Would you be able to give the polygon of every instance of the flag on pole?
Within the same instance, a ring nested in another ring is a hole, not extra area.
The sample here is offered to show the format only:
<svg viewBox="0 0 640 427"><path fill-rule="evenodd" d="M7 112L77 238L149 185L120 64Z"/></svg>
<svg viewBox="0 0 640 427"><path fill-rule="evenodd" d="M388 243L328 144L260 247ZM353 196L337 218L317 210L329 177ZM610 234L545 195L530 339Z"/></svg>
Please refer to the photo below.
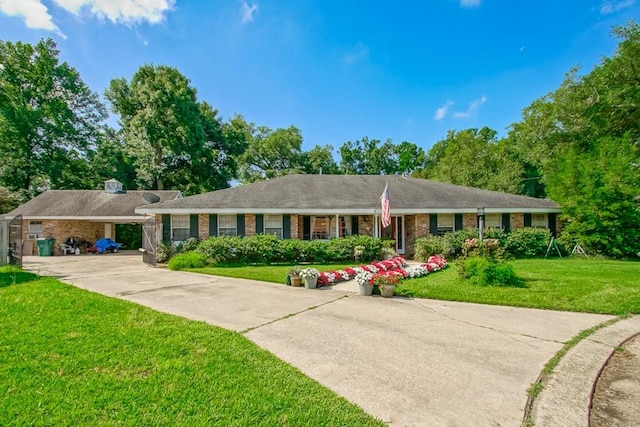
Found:
<svg viewBox="0 0 640 427"><path fill-rule="evenodd" d="M380 198L381 202L382 209L381 216L381 220L383 228L387 227L391 224L390 203L388 187L388 182L387 182L384 190Z"/></svg>

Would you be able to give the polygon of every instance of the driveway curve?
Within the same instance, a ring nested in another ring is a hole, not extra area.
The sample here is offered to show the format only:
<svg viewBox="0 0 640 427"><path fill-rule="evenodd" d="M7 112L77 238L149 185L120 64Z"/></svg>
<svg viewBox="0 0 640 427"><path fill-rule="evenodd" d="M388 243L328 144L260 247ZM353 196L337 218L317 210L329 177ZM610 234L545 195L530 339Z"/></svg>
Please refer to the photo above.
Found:
<svg viewBox="0 0 640 427"><path fill-rule="evenodd" d="M536 379L545 363L569 340L583 330L607 320L612 316L471 304L420 299L363 297L340 287L311 290L261 282L170 271L144 266L139 255L110 254L95 256L26 257L25 268L38 274L54 276L77 287L138 303L152 308L236 331L390 425L405 426L518 426L522 423L528 388Z"/></svg>

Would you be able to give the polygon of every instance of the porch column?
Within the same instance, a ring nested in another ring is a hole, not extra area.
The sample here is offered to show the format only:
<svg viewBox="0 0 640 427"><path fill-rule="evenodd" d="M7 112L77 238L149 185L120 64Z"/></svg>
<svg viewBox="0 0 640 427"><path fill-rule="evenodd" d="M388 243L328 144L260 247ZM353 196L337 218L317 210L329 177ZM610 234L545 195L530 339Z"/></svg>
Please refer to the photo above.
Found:
<svg viewBox="0 0 640 427"><path fill-rule="evenodd" d="M336 214L336 220L335 233L335 237L338 238L339 236L340 225L339 224L339 214Z"/></svg>

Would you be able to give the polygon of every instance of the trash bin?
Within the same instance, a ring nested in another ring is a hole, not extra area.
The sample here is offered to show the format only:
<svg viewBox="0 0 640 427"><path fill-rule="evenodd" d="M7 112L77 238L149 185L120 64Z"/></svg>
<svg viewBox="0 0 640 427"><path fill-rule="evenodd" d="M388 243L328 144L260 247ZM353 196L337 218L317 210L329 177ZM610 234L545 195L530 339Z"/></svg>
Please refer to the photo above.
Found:
<svg viewBox="0 0 640 427"><path fill-rule="evenodd" d="M36 241L38 249L38 255L41 256L51 256L53 255L53 251L55 239L39 238Z"/></svg>

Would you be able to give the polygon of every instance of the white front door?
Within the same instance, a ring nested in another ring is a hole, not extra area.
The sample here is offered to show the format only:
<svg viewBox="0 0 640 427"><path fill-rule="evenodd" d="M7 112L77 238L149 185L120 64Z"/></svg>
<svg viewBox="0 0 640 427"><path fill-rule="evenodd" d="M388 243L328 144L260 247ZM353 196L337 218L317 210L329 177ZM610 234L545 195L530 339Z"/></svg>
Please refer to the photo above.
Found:
<svg viewBox="0 0 640 427"><path fill-rule="evenodd" d="M109 223L105 223L104 226L104 237L107 238L111 239L112 237L112 225Z"/></svg>

